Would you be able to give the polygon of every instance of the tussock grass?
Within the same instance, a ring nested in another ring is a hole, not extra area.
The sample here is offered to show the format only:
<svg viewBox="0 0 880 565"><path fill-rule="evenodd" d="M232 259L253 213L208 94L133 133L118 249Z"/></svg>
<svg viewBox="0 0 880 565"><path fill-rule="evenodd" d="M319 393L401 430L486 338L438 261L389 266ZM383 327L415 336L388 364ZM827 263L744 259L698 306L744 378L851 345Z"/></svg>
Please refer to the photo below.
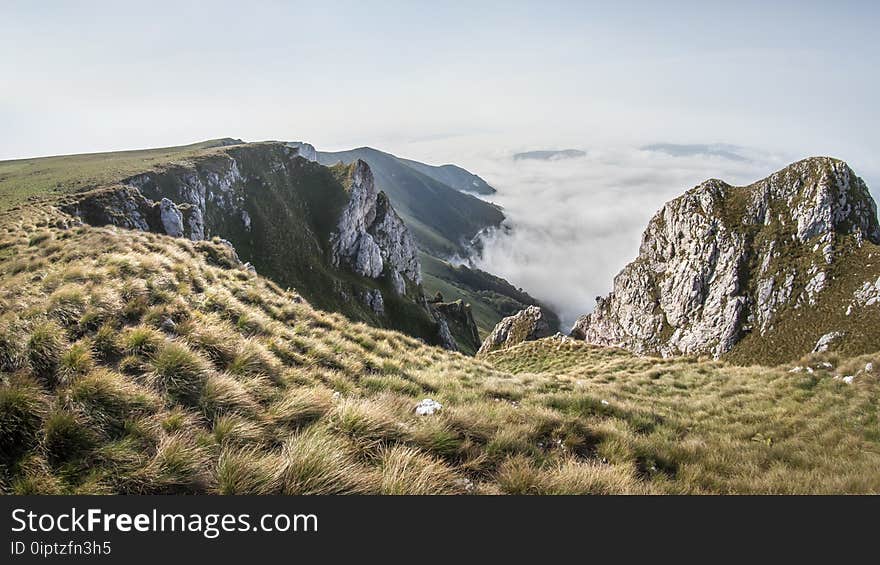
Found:
<svg viewBox="0 0 880 565"><path fill-rule="evenodd" d="M102 361L110 361L122 354L122 348L119 342L118 335L118 330L111 323L104 323L95 331L92 343L93 349Z"/></svg>
<svg viewBox="0 0 880 565"><path fill-rule="evenodd" d="M209 367L204 360L183 344L175 342L167 342L161 346L159 350L150 357L148 364L150 371L148 375L148 381L153 387L162 391L173 399L186 404L192 404L197 401L208 377Z"/></svg>
<svg viewBox="0 0 880 565"><path fill-rule="evenodd" d="M283 465L281 474L282 492L288 494L363 494L373 491L371 471L355 459L354 451L343 439L316 428L311 428L292 435L285 443L282 450Z"/></svg>
<svg viewBox="0 0 880 565"><path fill-rule="evenodd" d="M254 415L259 411L259 407L243 385L229 375L221 374L209 374L204 382L199 403L206 416L211 418L228 413L236 413Z"/></svg>
<svg viewBox="0 0 880 565"><path fill-rule="evenodd" d="M321 418L330 411L333 405L332 391L325 388L295 388L286 392L276 401L267 408L267 417L276 424L294 428L307 425Z"/></svg>
<svg viewBox="0 0 880 565"><path fill-rule="evenodd" d="M816 354L780 367L744 367L696 358L659 359L635 357L625 352L550 339L522 344L479 360L428 347L414 339L315 310L298 296L240 268L220 242L192 242L113 228L53 227L62 214L35 204L44 226L0 216L0 253L0 331L0 490L4 493L108 493L339 494L344 493L433 494L482 493L541 494L670 493L880 493L879 355ZM415 404L429 397L443 404L440 412L420 417ZM31 235L44 232L52 236L29 247ZM812 371L789 372L797 364Z"/></svg>
<svg viewBox="0 0 880 565"><path fill-rule="evenodd" d="M226 414L217 417L214 421L212 432L213 437L217 444L224 445L249 445L254 447L266 441L268 437L268 433L265 427L261 423L236 414Z"/></svg>
<svg viewBox="0 0 880 565"><path fill-rule="evenodd" d="M43 447L49 464L54 467L73 461L79 460L88 455L97 442L96 434L72 412L60 410L53 413L46 419L44 426Z"/></svg>
<svg viewBox="0 0 880 565"><path fill-rule="evenodd" d="M380 464L381 474L380 493L388 495L431 495L460 493L464 491L464 480L458 478L452 469L442 462L427 455L412 447L397 445L386 449L380 454Z"/></svg>
<svg viewBox="0 0 880 565"><path fill-rule="evenodd" d="M272 453L267 454L256 448L245 448L239 449L229 448L222 451L218 459L216 473L216 490L218 494L231 495L258 495L279 494L282 487L282 473L284 469L284 460L280 455Z"/></svg>
<svg viewBox="0 0 880 565"><path fill-rule="evenodd" d="M0 461L8 465L19 455L25 452L36 443L37 433L48 410L47 402L40 391L36 386L25 383L15 384L5 384L0 387Z"/></svg>
<svg viewBox="0 0 880 565"><path fill-rule="evenodd" d="M329 419L329 425L332 430L349 437L363 453L371 452L385 443L390 443L403 439L406 434L406 428L400 424L396 417L396 412L384 402L346 399L338 404Z"/></svg>
<svg viewBox="0 0 880 565"><path fill-rule="evenodd" d="M158 350L159 346L165 340L161 333L152 328L144 326L139 326L128 329L122 336L122 349L126 354L142 356L153 354Z"/></svg>
<svg viewBox="0 0 880 565"><path fill-rule="evenodd" d="M126 421L135 416L154 412L161 404L160 399L151 391L114 372L104 369L99 369L73 383L65 392L63 399L65 405L84 414L93 425L111 436L120 434L125 428Z"/></svg>
<svg viewBox="0 0 880 565"><path fill-rule="evenodd" d="M66 344L66 339L63 331L55 322L44 321L37 324L33 329L27 343L27 359L33 374L50 387L56 383L58 365Z"/></svg>
<svg viewBox="0 0 880 565"><path fill-rule="evenodd" d="M94 367L94 361L90 344L85 342L79 342L70 346L61 356L59 361L58 376L59 381L64 382L70 382L79 377L88 373Z"/></svg>
<svg viewBox="0 0 880 565"><path fill-rule="evenodd" d="M18 370L26 363L25 344L22 338L22 331L18 328L9 320L0 320L0 371L5 371L12 372Z"/></svg>
<svg viewBox="0 0 880 565"><path fill-rule="evenodd" d="M210 456L207 449L198 445L190 438L181 433L164 437L151 460L134 475L131 487L136 492L147 494L185 494L207 491L214 483L214 478L210 472Z"/></svg>

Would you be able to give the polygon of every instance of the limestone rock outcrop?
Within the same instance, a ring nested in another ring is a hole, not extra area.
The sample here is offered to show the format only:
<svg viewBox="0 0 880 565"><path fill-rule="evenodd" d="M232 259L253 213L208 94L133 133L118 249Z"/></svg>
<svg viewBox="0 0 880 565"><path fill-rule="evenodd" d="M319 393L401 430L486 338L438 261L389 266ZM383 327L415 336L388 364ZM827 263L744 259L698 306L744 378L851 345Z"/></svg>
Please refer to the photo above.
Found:
<svg viewBox="0 0 880 565"><path fill-rule="evenodd" d="M477 326L472 314L470 305L458 300L450 302L434 301L429 303L429 307L434 317L438 321L440 342L444 348L459 351L468 354L474 354L480 347L481 343Z"/></svg>
<svg viewBox="0 0 880 565"><path fill-rule="evenodd" d="M253 203L267 184L263 171L242 167L233 154L223 153L207 161L187 166L183 165L169 170L143 173L124 180L121 185L88 193L66 207L67 211L94 225L112 225L188 238L197 242L215 235L228 237L228 231L246 235L254 228L249 207L263 205ZM360 275L375 279L387 274L396 293L405 294L409 285L421 285L420 265L412 236L384 193L377 190L372 173L365 162L359 160L353 167L347 192L350 199L338 219L335 232L330 235L333 265L344 265ZM279 157L274 151L266 166L286 182L292 174L291 159L308 158L307 143L295 148L285 147Z"/></svg>
<svg viewBox="0 0 880 565"><path fill-rule="evenodd" d="M331 237L334 265L346 264L354 271L362 276L377 279L386 271L397 294L405 294L408 282L417 285L421 284L421 275L416 246L408 229L391 205L386 195L376 189L372 172L366 162L359 160L354 163L348 188L349 200L338 221L336 230Z"/></svg>
<svg viewBox="0 0 880 565"><path fill-rule="evenodd" d="M639 256L615 277L612 294L598 299L593 312L578 319L571 336L599 345L619 346L640 354L710 354L717 357L731 350L746 334L771 332L785 310L814 307L832 279L834 264L858 250L865 242L880 243L876 206L864 182L842 161L821 156L797 162L763 180L745 187L735 187L718 180L709 180L666 204L652 219L642 237Z"/></svg>
<svg viewBox="0 0 880 565"><path fill-rule="evenodd" d="M491 333L483 342L477 354L479 357L497 350L506 349L523 342L540 339L552 335L552 330L544 312L539 306L530 306L514 315L502 319L495 327Z"/></svg>
<svg viewBox="0 0 880 565"><path fill-rule="evenodd" d="M230 241L243 261L281 286L295 288L316 307L342 312L354 319L383 327L407 329L430 343L438 343L435 322L425 303L421 286L421 267L412 235L385 195L377 187L370 167L364 162L327 167L311 160L307 144L292 147L281 142L228 145L211 149L190 159L167 163L89 191L68 195L60 205L62 210L90 224L119 226L198 241L219 237Z"/></svg>

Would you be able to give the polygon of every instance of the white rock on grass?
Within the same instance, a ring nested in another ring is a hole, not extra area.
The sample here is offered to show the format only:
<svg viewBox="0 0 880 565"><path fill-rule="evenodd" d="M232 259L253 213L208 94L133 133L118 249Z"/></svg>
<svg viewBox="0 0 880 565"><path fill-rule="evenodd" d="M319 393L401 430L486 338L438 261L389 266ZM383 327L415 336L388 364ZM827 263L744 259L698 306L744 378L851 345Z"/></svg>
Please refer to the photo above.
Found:
<svg viewBox="0 0 880 565"><path fill-rule="evenodd" d="M432 415L436 412L441 410L442 406L440 403L429 398L425 398L416 405L415 410L416 414L423 416L428 415Z"/></svg>

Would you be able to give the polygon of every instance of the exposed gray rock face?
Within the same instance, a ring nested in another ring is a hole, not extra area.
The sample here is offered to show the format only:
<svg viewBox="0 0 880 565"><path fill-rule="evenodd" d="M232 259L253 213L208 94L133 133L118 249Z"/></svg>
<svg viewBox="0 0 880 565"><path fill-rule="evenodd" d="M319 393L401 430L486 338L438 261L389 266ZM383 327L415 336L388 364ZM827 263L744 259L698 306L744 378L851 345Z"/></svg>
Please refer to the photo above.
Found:
<svg viewBox="0 0 880 565"><path fill-rule="evenodd" d="M853 300L847 310L846 314L850 315L854 309L880 304L880 276L875 282L867 281L853 293Z"/></svg>
<svg viewBox="0 0 880 565"><path fill-rule="evenodd" d="M167 198L162 198L159 204L160 219L165 233L173 237L180 237L184 235L183 216L177 205Z"/></svg>
<svg viewBox="0 0 880 565"><path fill-rule="evenodd" d="M832 331L820 337L813 350L813 353L827 352L835 342L844 337L844 333L839 331Z"/></svg>
<svg viewBox="0 0 880 565"><path fill-rule="evenodd" d="M293 148L297 149L299 156L313 162L317 162L317 152L314 146L308 143L299 141L295 141L291 142L287 142L286 145Z"/></svg>
<svg viewBox="0 0 880 565"><path fill-rule="evenodd" d="M435 319L442 325L441 334L441 341L445 341L444 332L449 333L456 350L471 354L476 353L481 344L478 329L473 317L470 305L459 299L452 302L431 302L428 306ZM451 347L444 345L447 349Z"/></svg>
<svg viewBox="0 0 880 565"><path fill-rule="evenodd" d="M485 355L493 351L509 348L522 342L540 339L552 335L550 325L542 309L537 306L530 306L514 315L502 319L495 327L491 333L483 342L477 354L479 356Z"/></svg>
<svg viewBox="0 0 880 565"><path fill-rule="evenodd" d="M364 293L364 301L371 309L375 313L380 315L384 313L384 300L381 291L377 289L373 289Z"/></svg>
<svg viewBox="0 0 880 565"><path fill-rule="evenodd" d="M348 190L350 198L338 221L336 232L331 236L332 258L334 265L345 264L354 271L363 276L376 279L387 273L396 292L403 295L406 291L408 282L417 285L421 283L420 265L415 244L409 230L391 206L386 195L377 190L370 167L359 159L354 165Z"/></svg>
<svg viewBox="0 0 880 565"><path fill-rule="evenodd" d="M244 230L250 230L251 219L245 207L245 187L247 180L241 173L235 159L228 155L219 155L209 163L196 166L180 166L168 171L143 173L124 180L121 185L87 194L64 209L94 225L112 225L166 234L175 237L186 237L194 241L204 240L214 235L208 227L206 219L209 213L215 217L237 218Z"/></svg>
<svg viewBox="0 0 880 565"><path fill-rule="evenodd" d="M250 186L263 180L244 176L236 159L229 155L221 154L209 162L193 166L184 166L168 171L139 174L123 181L122 186L101 190L67 206L66 210L92 224L103 225L107 224L189 238L195 241L226 233L212 233L206 220L209 215L227 228L232 225L245 232L252 231L252 220L246 206ZM348 189L350 200L339 218L336 231L331 238L334 266L344 264L358 274L375 279L386 274L398 295L406 293L408 284L421 284L420 265L412 236L384 193L377 190L369 166L358 160L353 171L351 185ZM286 148L286 159L297 157L300 151L311 146L304 144L298 148ZM277 170L283 170L286 163L278 162L271 166Z"/></svg>
<svg viewBox="0 0 880 565"><path fill-rule="evenodd" d="M612 294L598 299L594 312L578 319L571 335L598 345L619 346L640 354L672 355L698 353L719 356L730 350L748 331L769 332L784 310L813 306L829 283L831 264L848 249L861 246L864 241L880 242L876 207L864 182L843 162L829 158L811 158L796 163L749 187L734 187L718 180L709 180L667 204L654 216L643 235L639 256L615 277Z"/></svg>
<svg viewBox="0 0 880 565"><path fill-rule="evenodd" d="M452 335L447 322L444 318L439 316L435 318L438 324L438 341L440 346L445 349L451 351L459 351L457 343Z"/></svg>

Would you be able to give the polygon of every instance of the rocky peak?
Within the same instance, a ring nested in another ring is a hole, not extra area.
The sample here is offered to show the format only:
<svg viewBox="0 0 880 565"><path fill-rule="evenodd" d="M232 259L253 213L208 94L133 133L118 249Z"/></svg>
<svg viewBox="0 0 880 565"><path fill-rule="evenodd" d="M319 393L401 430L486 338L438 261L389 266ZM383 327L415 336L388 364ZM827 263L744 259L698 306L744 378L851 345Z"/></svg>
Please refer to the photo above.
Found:
<svg viewBox="0 0 880 565"><path fill-rule="evenodd" d="M484 340L477 354L479 356L483 356L497 350L510 348L525 341L535 340L550 336L552 332L547 317L542 309L537 306L530 306L511 316L503 318L495 327L488 337Z"/></svg>
<svg viewBox="0 0 880 565"><path fill-rule="evenodd" d="M439 327L439 342L444 348L463 352L469 354L474 354L481 346L478 329L472 314L471 307L460 299L450 302L443 302L442 299L429 302L429 307Z"/></svg>
<svg viewBox="0 0 880 565"><path fill-rule="evenodd" d="M406 294L407 282L416 285L421 284L420 266L414 241L409 231L390 203L384 192L377 190L372 172L366 162L358 159L351 167L347 189L349 196L349 201L339 218L336 231L331 235L332 258L335 265L345 264L355 272L366 277L376 279L387 273L397 294Z"/></svg>
<svg viewBox="0 0 880 565"><path fill-rule="evenodd" d="M615 277L612 294L598 300L594 312L579 319L571 335L596 344L619 346L640 353L671 355L686 353L709 353L717 357L729 351L747 332L769 333L785 311L815 305L830 280L832 263L862 246L864 242L880 243L876 206L864 182L842 161L825 157L801 160L748 187L733 187L719 180L708 180L665 205L652 219L642 237L639 256Z"/></svg>

